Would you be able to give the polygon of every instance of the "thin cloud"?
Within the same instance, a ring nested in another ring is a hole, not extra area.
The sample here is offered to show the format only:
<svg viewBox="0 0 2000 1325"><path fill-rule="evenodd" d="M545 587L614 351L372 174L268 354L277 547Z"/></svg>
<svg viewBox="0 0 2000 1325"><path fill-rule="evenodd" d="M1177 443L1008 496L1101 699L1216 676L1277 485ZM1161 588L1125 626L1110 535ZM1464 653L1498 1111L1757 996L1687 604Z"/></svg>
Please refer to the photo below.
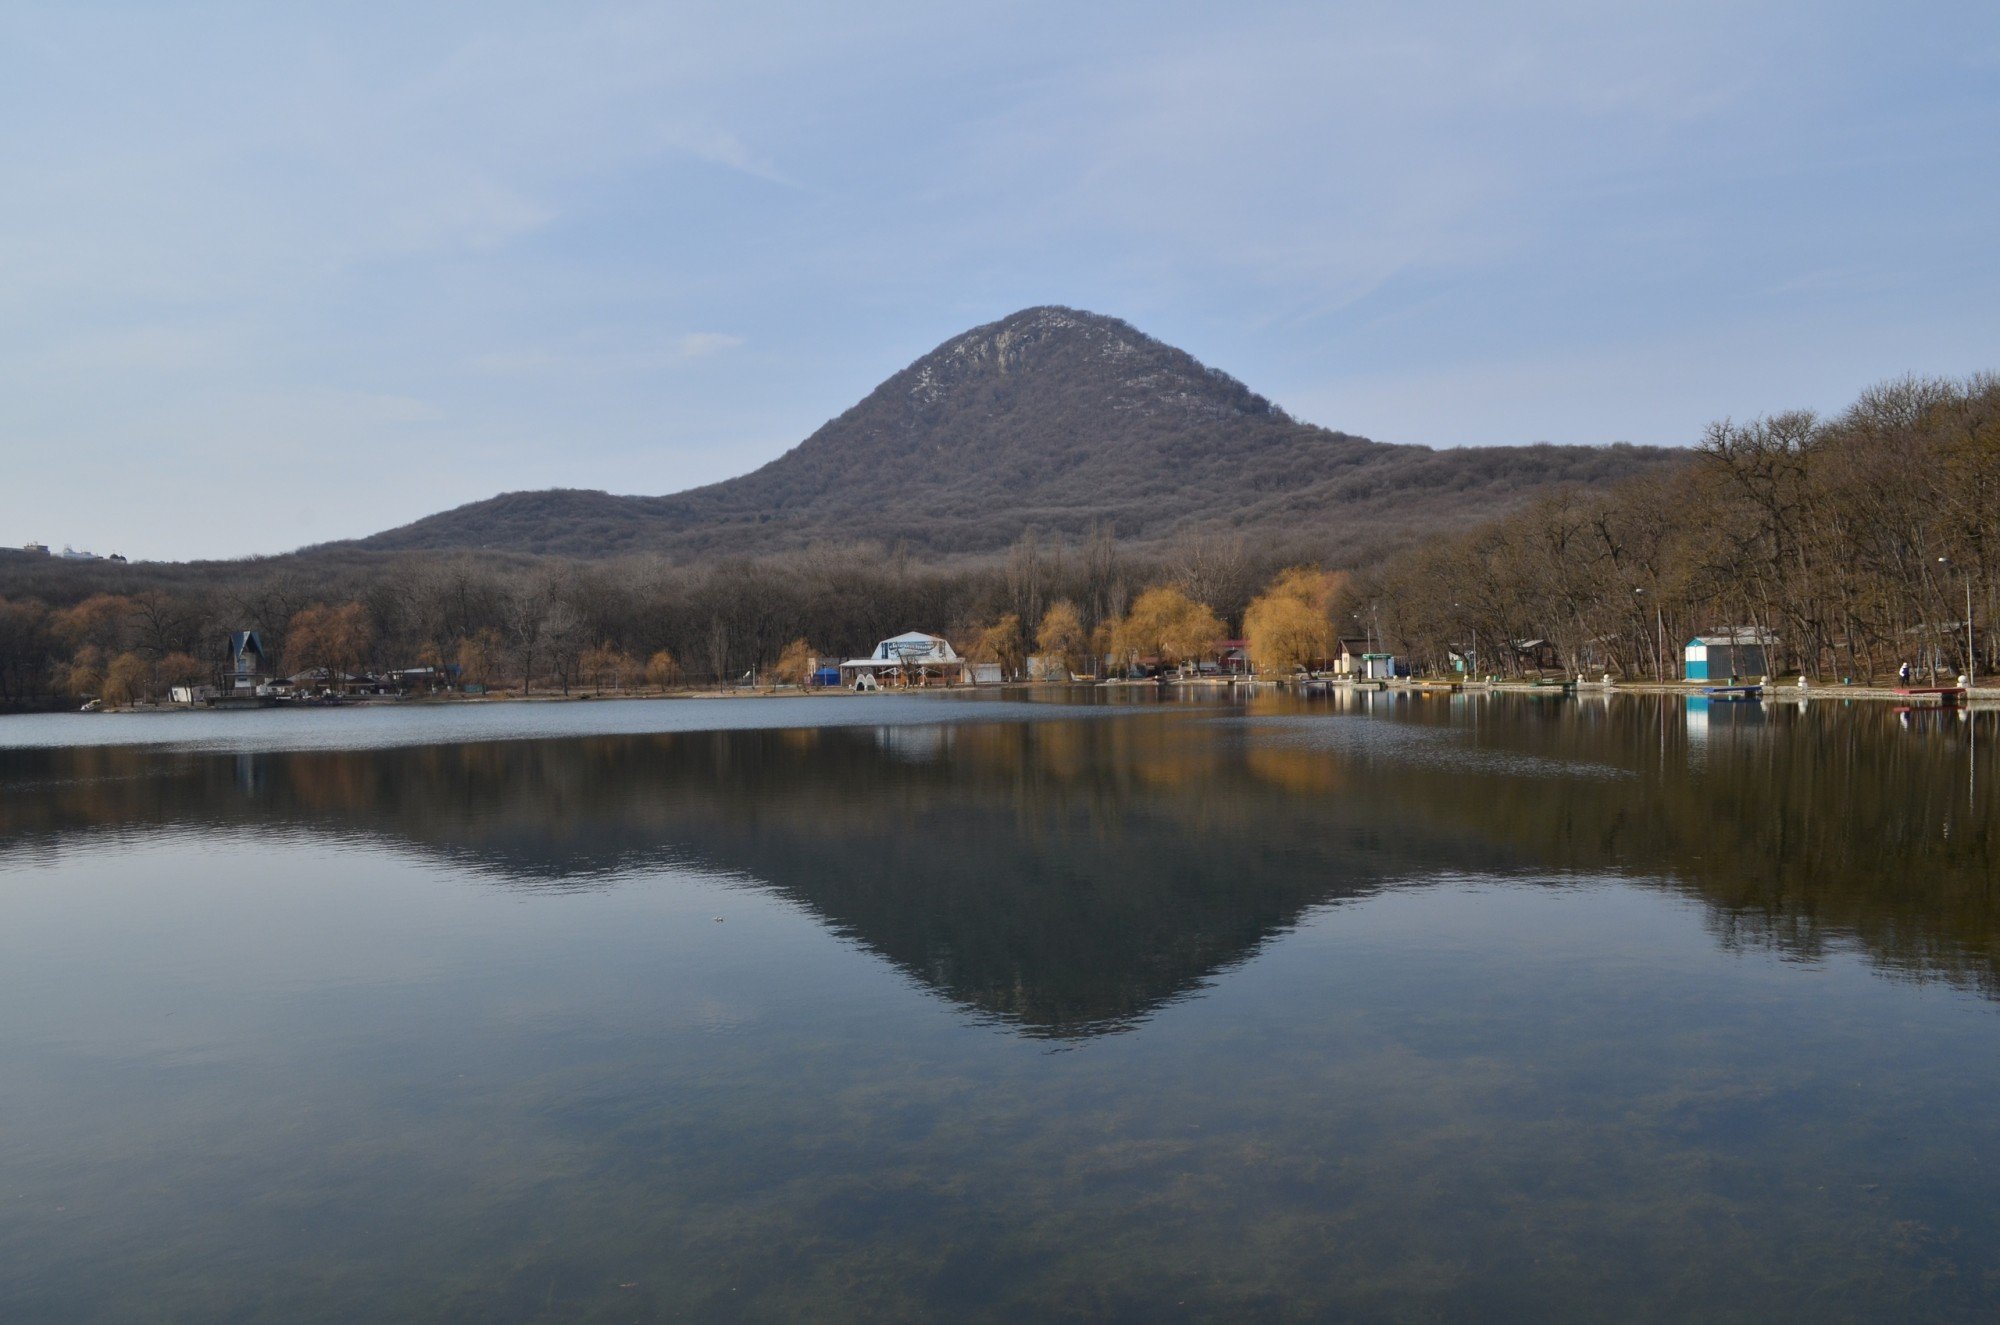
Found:
<svg viewBox="0 0 2000 1325"><path fill-rule="evenodd" d="M745 342L745 337L736 334L704 331L690 333L679 338L675 343L676 348L682 358L691 359L703 358L742 346Z"/></svg>
<svg viewBox="0 0 2000 1325"><path fill-rule="evenodd" d="M727 130L699 124L662 125L659 138L664 145L685 152L699 160L724 167L758 180L792 189L803 187L751 150L738 135Z"/></svg>

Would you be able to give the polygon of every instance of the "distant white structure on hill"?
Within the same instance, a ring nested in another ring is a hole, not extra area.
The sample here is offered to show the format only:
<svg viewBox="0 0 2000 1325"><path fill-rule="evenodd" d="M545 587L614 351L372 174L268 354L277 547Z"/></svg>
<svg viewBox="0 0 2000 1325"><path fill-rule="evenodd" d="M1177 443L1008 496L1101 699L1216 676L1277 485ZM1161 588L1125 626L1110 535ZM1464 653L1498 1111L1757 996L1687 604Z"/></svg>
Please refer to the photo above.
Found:
<svg viewBox="0 0 2000 1325"><path fill-rule="evenodd" d="M60 554L55 554L57 559L72 561L104 561L114 563L126 563L128 559L124 556L115 552L106 557L87 550L80 550L66 544ZM48 545L37 543L25 544L22 550L28 555L43 556L51 556Z"/></svg>

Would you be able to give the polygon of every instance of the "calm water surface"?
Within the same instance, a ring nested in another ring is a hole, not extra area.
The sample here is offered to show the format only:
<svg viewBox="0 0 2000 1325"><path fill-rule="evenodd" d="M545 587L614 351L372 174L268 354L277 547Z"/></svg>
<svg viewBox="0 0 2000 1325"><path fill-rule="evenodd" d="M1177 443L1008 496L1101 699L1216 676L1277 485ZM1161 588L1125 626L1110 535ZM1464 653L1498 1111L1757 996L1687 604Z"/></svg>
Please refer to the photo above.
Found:
<svg viewBox="0 0 2000 1325"><path fill-rule="evenodd" d="M1604 1320L1992 1320L2000 1311L1999 715L1904 715L1871 706L1365 696L1303 701L1097 704L876 697L0 720L0 1320Z"/></svg>

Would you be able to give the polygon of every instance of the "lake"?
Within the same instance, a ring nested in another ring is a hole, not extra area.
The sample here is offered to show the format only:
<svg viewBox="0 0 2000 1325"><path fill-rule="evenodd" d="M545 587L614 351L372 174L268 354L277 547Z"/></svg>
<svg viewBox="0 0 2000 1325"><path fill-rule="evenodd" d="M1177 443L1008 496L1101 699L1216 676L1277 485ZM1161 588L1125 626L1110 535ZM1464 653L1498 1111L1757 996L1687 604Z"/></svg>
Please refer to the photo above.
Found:
<svg viewBox="0 0 2000 1325"><path fill-rule="evenodd" d="M1085 692L1028 699L882 696L0 718L0 1318L8 1321L1255 1320L1990 1320L2000 1313L2000 713L1895 713L1887 705L1505 695L1156 700Z"/></svg>

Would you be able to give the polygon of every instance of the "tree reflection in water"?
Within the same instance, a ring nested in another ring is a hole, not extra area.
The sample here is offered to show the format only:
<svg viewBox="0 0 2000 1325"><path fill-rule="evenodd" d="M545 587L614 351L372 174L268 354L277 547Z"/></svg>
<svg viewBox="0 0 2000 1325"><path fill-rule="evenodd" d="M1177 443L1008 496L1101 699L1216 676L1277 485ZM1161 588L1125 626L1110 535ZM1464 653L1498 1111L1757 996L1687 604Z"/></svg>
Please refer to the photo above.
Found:
<svg viewBox="0 0 2000 1325"><path fill-rule="evenodd" d="M1902 714L1867 705L1360 694L1229 707L1186 706L1106 720L604 736L351 751L216 755L127 746L0 750L0 858L55 851L111 832L261 830L368 839L450 861L508 888L604 888L669 862L726 871L790 899L944 997L1038 1037L1081 1037L1125 1028L1242 962L1310 909L1411 881L1467 872L1551 879L1606 875L1655 883L1701 899L1720 943L1770 945L1805 958L1847 941L1898 974L1999 991L1993 817L2000 715Z"/></svg>

